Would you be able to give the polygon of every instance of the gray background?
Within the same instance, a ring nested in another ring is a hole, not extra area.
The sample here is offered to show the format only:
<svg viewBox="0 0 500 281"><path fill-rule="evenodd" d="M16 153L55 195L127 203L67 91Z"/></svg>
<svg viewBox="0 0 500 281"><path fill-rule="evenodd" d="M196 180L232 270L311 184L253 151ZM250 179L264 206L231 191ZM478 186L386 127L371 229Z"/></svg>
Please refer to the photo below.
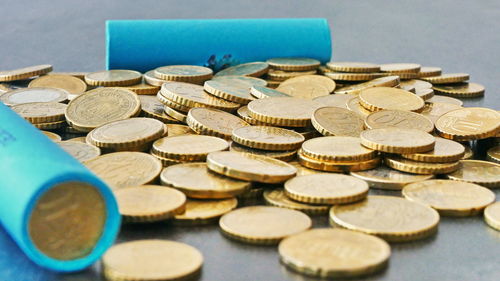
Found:
<svg viewBox="0 0 500 281"><path fill-rule="evenodd" d="M0 69L8 69L37 64L51 63L56 71L94 71L104 69L105 61L104 21L108 19L218 18L322 17L329 18L333 40L333 56L334 60L363 61L380 63L397 62L414 62L429 66L440 66L447 72L470 72L473 81L486 85L486 98L466 101L466 106L476 105L500 109L499 87L500 39L500 1L454 1L450 0L418 1L405 0L393 1L336 1L330 0L294 1L203 1L187 0L181 1L85 0L20 1L0 0ZM500 276L500 234L486 226L480 217L456 219L442 218L438 235L419 242L391 245L393 252L388 270L363 280L498 280ZM198 248L206 258L201 280L308 280L283 268L279 263L276 248L250 246L230 241L220 236L217 226L201 227L175 227L160 224L123 227L119 241L156 237L185 242ZM99 280L99 264L84 272L68 275L59 275L42 270L26 259L4 231L0 228L0 280ZM314 218L316 226L327 226L327 218Z"/></svg>

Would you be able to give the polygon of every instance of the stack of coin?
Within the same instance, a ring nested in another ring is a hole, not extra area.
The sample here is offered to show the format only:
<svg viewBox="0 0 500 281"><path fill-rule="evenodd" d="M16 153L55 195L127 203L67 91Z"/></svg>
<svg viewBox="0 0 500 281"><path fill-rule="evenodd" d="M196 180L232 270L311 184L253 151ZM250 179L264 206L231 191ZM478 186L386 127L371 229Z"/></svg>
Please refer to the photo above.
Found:
<svg viewBox="0 0 500 281"><path fill-rule="evenodd" d="M273 88L277 88L284 81L291 78L298 77L306 75L313 75L317 73L317 70L320 65L320 61L310 58L293 58L283 57L281 58L273 58L266 60L270 67L266 77L269 87Z"/></svg>
<svg viewBox="0 0 500 281"><path fill-rule="evenodd" d="M47 130L52 130L61 128L66 125L66 120L64 115L67 105L65 104L54 102L33 102L29 103L22 103L12 106L12 110L13 110L21 116L30 122L36 127L40 129Z"/></svg>
<svg viewBox="0 0 500 281"><path fill-rule="evenodd" d="M449 73L436 76L432 76L421 78L424 80L433 84L433 89L437 94L454 97L465 98L471 98L483 96L485 92L485 87L482 85L477 83L467 82L469 79L469 74L463 73Z"/></svg>

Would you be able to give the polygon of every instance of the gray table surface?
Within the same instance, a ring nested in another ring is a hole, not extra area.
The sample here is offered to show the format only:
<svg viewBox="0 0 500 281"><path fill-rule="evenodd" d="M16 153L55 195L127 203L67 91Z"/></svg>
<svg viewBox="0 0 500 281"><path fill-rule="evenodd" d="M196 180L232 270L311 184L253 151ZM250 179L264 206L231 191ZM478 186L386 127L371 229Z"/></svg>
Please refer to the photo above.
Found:
<svg viewBox="0 0 500 281"><path fill-rule="evenodd" d="M500 109L499 89L500 85L500 0L473 1L442 0L436 1L387 0L353 1L314 0L266 1L219 0L205 1L188 0L180 1L144 1L122 0L105 1L93 0L79 1L63 0L41 1L0 0L0 70L36 64L53 63L55 71L94 71L104 69L105 63L104 21L110 19L217 18L326 17L330 22L333 39L333 59L341 61L365 61L381 63L398 62L414 62L429 66L440 66L447 72L469 72L473 81L483 84L487 89L485 98L465 101L466 106L484 106ZM481 216L457 219L442 218L438 235L425 240L411 243L392 244L392 254L389 267L380 273L361 280L500 280L500 233L486 226ZM187 243L196 247L203 253L205 261L201 280L313 280L289 271L280 265L276 248L245 245L225 239L219 232L217 226L197 227L174 227L167 224L124 226L117 242L148 238L170 239ZM84 272L66 275L45 271L32 264L0 227L0 280L101 280L99 263ZM315 227L328 227L327 217L318 217L314 219ZM370 191L379 194L388 192Z"/></svg>

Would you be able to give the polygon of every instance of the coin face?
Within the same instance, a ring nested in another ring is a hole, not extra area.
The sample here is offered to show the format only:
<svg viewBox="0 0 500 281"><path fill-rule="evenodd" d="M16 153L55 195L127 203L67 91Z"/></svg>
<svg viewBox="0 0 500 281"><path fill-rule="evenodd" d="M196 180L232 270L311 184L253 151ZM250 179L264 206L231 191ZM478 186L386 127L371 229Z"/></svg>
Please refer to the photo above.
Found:
<svg viewBox="0 0 500 281"><path fill-rule="evenodd" d="M194 108L189 111L186 122L191 129L200 134L210 135L223 138L227 140L231 139L232 131L238 128L249 126L249 124L240 118L236 116L226 112L210 108Z"/></svg>
<svg viewBox="0 0 500 281"><path fill-rule="evenodd" d="M46 102L65 102L68 98L68 92L64 90L60 89L50 88L21 88L19 89L13 90L5 93L0 96L0 101L9 106L12 106L25 103Z"/></svg>
<svg viewBox="0 0 500 281"><path fill-rule="evenodd" d="M0 82L6 82L26 79L30 78L34 76L42 75L48 73L53 70L52 65L48 65L44 64L46 65L38 65L12 70L4 71L0 71Z"/></svg>
<svg viewBox="0 0 500 281"><path fill-rule="evenodd" d="M308 99L312 99L320 96L324 96L329 95L330 92L328 88L320 84L316 83L312 83L304 81L297 81L295 82L281 83L276 89L276 90L284 93L292 97Z"/></svg>
<svg viewBox="0 0 500 281"><path fill-rule="evenodd" d="M305 156L320 160L329 161L353 161L360 161L372 159L376 156L376 152L373 150L362 146L360 138L356 137L338 136L332 136L328 137L320 137L311 139L304 142L301 151Z"/></svg>
<svg viewBox="0 0 500 281"><path fill-rule="evenodd" d="M209 93L220 98L221 98L242 104L246 104L255 99L250 93L250 89L246 87L242 87L234 86L232 84L215 80L209 80L204 83L204 89Z"/></svg>
<svg viewBox="0 0 500 281"><path fill-rule="evenodd" d="M402 192L404 197L410 200L427 205L437 210L441 215L448 216L469 216L479 214L488 205L495 201L495 194L490 190L481 186L471 183L448 180L428 180L406 185Z"/></svg>
<svg viewBox="0 0 500 281"><path fill-rule="evenodd" d="M18 104L11 107L11 109L24 118L29 121L33 123L47 123L51 122L64 121L64 115L67 105L65 104L54 102L43 103L41 102L37 102L35 103L28 103Z"/></svg>
<svg viewBox="0 0 500 281"><path fill-rule="evenodd" d="M500 187L500 164L485 161L475 160L461 160L459 169L452 173L445 176L448 178L454 180L469 182L474 183L488 187L495 188Z"/></svg>
<svg viewBox="0 0 500 281"><path fill-rule="evenodd" d="M419 73L419 77L424 77L437 76L441 75L442 69L439 67L430 67L422 66Z"/></svg>
<svg viewBox="0 0 500 281"><path fill-rule="evenodd" d="M334 91L336 87L336 83L333 80L321 75L301 75L303 76L294 77L286 80L279 85L282 85L293 84L297 82L305 83L310 84L320 85L327 89L330 93Z"/></svg>
<svg viewBox="0 0 500 281"><path fill-rule="evenodd" d="M421 78L421 79L429 82L433 84L441 84L456 83L463 82L469 80L469 74L463 73L449 73L445 74L442 74L438 76L425 77Z"/></svg>
<svg viewBox="0 0 500 281"><path fill-rule="evenodd" d="M154 70L150 70L150 71L145 72L143 76L145 82L150 85L161 87L165 82L169 82L169 81L157 78L154 74Z"/></svg>
<svg viewBox="0 0 500 281"><path fill-rule="evenodd" d="M387 265L391 253L389 244L383 240L374 236L349 230L339 229L331 229L324 228L310 230L294 235L283 240L279 245L279 252L281 260L286 266L301 273L317 277L328 278L337 277L344 278L370 274L380 270Z"/></svg>
<svg viewBox="0 0 500 281"><path fill-rule="evenodd" d="M266 125L266 123L258 121L251 117L250 118L248 107L246 106L241 106L237 111L238 116L242 119L248 123L252 125Z"/></svg>
<svg viewBox="0 0 500 281"><path fill-rule="evenodd" d="M462 108L450 111L442 115L436 122L436 128L439 135L445 138L461 141L466 141L471 140L482 139L494 136L500 131L500 114L498 111L486 108L474 107L469 107L465 108Z"/></svg>
<svg viewBox="0 0 500 281"><path fill-rule="evenodd" d="M386 128L382 128L367 130L363 131L360 136L362 145L372 149L392 153L409 153L426 152L432 150L435 144L435 138L431 135L420 130L414 129L405 129L390 127Z"/></svg>
<svg viewBox="0 0 500 281"><path fill-rule="evenodd" d="M290 71L304 71L308 70L315 69L320 66L320 62L317 60L309 58L287 57L283 57L279 58L273 58L266 61L272 69L276 69Z"/></svg>
<svg viewBox="0 0 500 281"><path fill-rule="evenodd" d="M248 63L240 64L235 66L229 67L218 72L217 72L215 76L223 76L230 75L247 76L258 77L263 75L268 72L269 66L267 63L263 62L250 62L252 63Z"/></svg>
<svg viewBox="0 0 500 281"><path fill-rule="evenodd" d="M305 213L309 215L320 215L327 214L330 208L330 205L315 205L304 203L299 202L291 199L285 193L282 189L274 189L270 190L265 190L263 194L264 199L268 205L300 211Z"/></svg>
<svg viewBox="0 0 500 281"><path fill-rule="evenodd" d="M364 123L362 118L357 114L344 108L338 107L323 107L315 110L312 116L312 124L317 131L326 136L346 136L359 137L359 135L364 128Z"/></svg>
<svg viewBox="0 0 500 281"><path fill-rule="evenodd" d="M200 272L203 261L202 254L195 248L186 244L167 240L137 240L135 241L122 243L112 246L104 255L102 259L104 275L108 280L172 280L184 278L191 278Z"/></svg>
<svg viewBox="0 0 500 281"><path fill-rule="evenodd" d="M419 64L409 63L390 63L388 64L384 64L380 65L380 69L382 72L397 73L417 73L419 72L421 67Z"/></svg>
<svg viewBox="0 0 500 281"><path fill-rule="evenodd" d="M424 205L400 198L391 196L368 196L367 199L357 203L345 205L336 205L330 211L330 219L336 224L349 229L371 234L376 235L388 241L394 242L401 241L409 241L424 238L436 232L439 221L439 214L433 209Z"/></svg>
<svg viewBox="0 0 500 281"><path fill-rule="evenodd" d="M47 75L39 77L30 82L28 87L32 88L37 87L56 88L65 90L71 94L80 94L86 91L87 87L86 83L82 80L76 77L68 75L62 75L50 74L52 75Z"/></svg>
<svg viewBox="0 0 500 281"><path fill-rule="evenodd" d="M231 142L230 147L230 151L240 152L241 153L247 153L255 155L259 155L273 158L287 162L290 161L295 158L297 150L279 151L272 151L266 150L256 149L241 145L235 142Z"/></svg>
<svg viewBox="0 0 500 281"><path fill-rule="evenodd" d="M458 161L440 163L426 162L415 161L406 159L396 156L388 156L384 159L386 165L394 169L405 172L417 174L444 174L453 172L459 169L460 165Z"/></svg>
<svg viewBox="0 0 500 281"><path fill-rule="evenodd" d="M253 86L250 90L250 94L255 97L259 99L271 97L289 97L289 95L280 91L266 87L262 86Z"/></svg>
<svg viewBox="0 0 500 281"><path fill-rule="evenodd" d="M366 82L348 86L338 88L335 91L336 94L357 94L362 90L374 87L392 87L396 86L400 83L400 79L399 76L385 76L383 77L377 78Z"/></svg>
<svg viewBox="0 0 500 281"><path fill-rule="evenodd" d="M407 173L392 169L386 166L382 165L376 168L364 171L358 171L349 173L358 178L362 179L368 183L370 187L374 188L392 190L400 190L406 185L410 183L426 180L433 178L433 175L423 175L413 174Z"/></svg>
<svg viewBox="0 0 500 281"><path fill-rule="evenodd" d="M432 103L443 103L454 104L460 106L460 107L463 106L463 102L460 100L455 98L444 96L438 95L434 95L433 97L428 100L427 101L427 102Z"/></svg>
<svg viewBox="0 0 500 281"><path fill-rule="evenodd" d="M493 228L499 231L500 231L500 202L495 202L487 207L484 211L484 218L487 224Z"/></svg>
<svg viewBox="0 0 500 281"><path fill-rule="evenodd" d="M164 110L164 106L155 96L149 95L138 95L141 105L142 115L148 117L154 118L159 120L165 123L172 123L179 122L173 118L166 114Z"/></svg>
<svg viewBox="0 0 500 281"><path fill-rule="evenodd" d="M486 88L482 85L475 83L456 83L458 84L444 85L437 85L432 88L437 92L437 93L456 97L476 97L483 96Z"/></svg>
<svg viewBox="0 0 500 281"><path fill-rule="evenodd" d="M351 98L351 99L347 101L346 106L349 110L357 114L364 119L367 116L372 112L368 110L367 109L360 105L360 102L359 97L355 96L357 97Z"/></svg>
<svg viewBox="0 0 500 281"><path fill-rule="evenodd" d="M414 88L415 90L420 89L427 89L432 88L432 84L428 82L421 80L415 79L411 79L409 80L404 80L400 82L399 86L403 89L410 88Z"/></svg>
<svg viewBox="0 0 500 281"><path fill-rule="evenodd" d="M439 118L440 117L446 113L450 111L462 108L461 106L455 104L435 102L436 103L427 103L421 113L424 116L428 118L434 123L436 123Z"/></svg>
<svg viewBox="0 0 500 281"><path fill-rule="evenodd" d="M306 100L298 98L288 97L273 97L271 98L261 99L253 101L248 104L248 108L250 116L255 119L270 124L279 126L300 127L307 126L310 122L312 114L319 106L317 102L310 100Z"/></svg>
<svg viewBox="0 0 500 281"><path fill-rule="evenodd" d="M435 145L433 150L428 152L423 153L407 154L402 154L402 157L405 158L416 161L429 162L452 162L460 160L464 155L465 151L465 147L461 144L457 142L442 138L436 137Z"/></svg>
<svg viewBox="0 0 500 281"><path fill-rule="evenodd" d="M227 198L229 199L204 200L188 199L185 206L185 212L182 214L176 215L174 220L174 224L183 224L196 225L212 223L216 223L219 217L227 213L236 208L238 202L236 198Z"/></svg>
<svg viewBox="0 0 500 281"><path fill-rule="evenodd" d="M140 72L129 70L108 70L106 71L102 71L90 73L86 74L84 79L87 84L93 86L103 86L107 87L116 86L127 86L134 85L140 83L142 79L142 75Z"/></svg>
<svg viewBox="0 0 500 281"><path fill-rule="evenodd" d="M300 76L307 75L312 75L316 74L316 70L302 71L287 71L272 69L270 69L266 76L274 81L284 81L288 79Z"/></svg>
<svg viewBox="0 0 500 281"><path fill-rule="evenodd" d="M252 206L234 210L221 217L219 224L221 230L227 237L247 243L256 244L275 244L284 238L291 235L299 233L310 228L312 224L311 220L308 216L301 212L283 208L264 206Z"/></svg>
<svg viewBox="0 0 500 281"><path fill-rule="evenodd" d="M198 66L190 65L172 65L156 68L154 71L154 76L157 78L170 81L193 82L199 82L207 80L211 78L213 74L213 72L210 68Z"/></svg>
<svg viewBox="0 0 500 281"><path fill-rule="evenodd" d="M265 150L292 150L300 148L305 139L301 134L294 131L278 127L262 126L247 126L234 129L232 133L232 140L235 142L248 147Z"/></svg>
<svg viewBox="0 0 500 281"><path fill-rule="evenodd" d="M61 141L62 139L60 135L59 137L59 135L52 132L44 131L40 131L50 139L56 142Z"/></svg>
<svg viewBox="0 0 500 281"><path fill-rule="evenodd" d="M175 124L167 124L167 136L173 136L189 134L195 134L195 132L185 125Z"/></svg>
<svg viewBox="0 0 500 281"><path fill-rule="evenodd" d="M417 89L415 90L415 94L421 98L425 101L426 101L434 96L434 90L429 88L425 88L421 89Z"/></svg>
<svg viewBox="0 0 500 281"><path fill-rule="evenodd" d="M430 133L434 130L434 123L428 118L420 114L414 112L399 110L383 110L374 112L367 116L365 120L366 127L370 129L392 127L408 129L416 129L421 130L425 132Z"/></svg>
<svg viewBox="0 0 500 281"><path fill-rule="evenodd" d="M188 134L190 135L181 135L162 138L153 143L152 153L166 158L184 161L204 161L209 153L217 151L227 150L229 146L228 142L223 139L211 136Z"/></svg>
<svg viewBox="0 0 500 281"><path fill-rule="evenodd" d="M100 155L101 155L101 150L97 147L84 142L74 141L65 141L57 143L67 152L76 159L83 162L94 159Z"/></svg>
<svg viewBox="0 0 500 281"><path fill-rule="evenodd" d="M315 101L325 107L334 107L347 108L347 102L351 99L355 97L354 95L344 94L331 94L333 95L322 96L312 99Z"/></svg>
<svg viewBox="0 0 500 281"><path fill-rule="evenodd" d="M380 66L375 64L363 62L329 62L325 65L329 68L334 71L345 72L359 72L363 73L372 72L379 72L380 70Z"/></svg>
<svg viewBox="0 0 500 281"><path fill-rule="evenodd" d="M222 76L217 76L212 79L221 82L231 85L235 87L249 89L254 86L260 86L264 87L267 86L267 82L265 80L258 78L245 76L233 75L226 75Z"/></svg>
<svg viewBox="0 0 500 281"><path fill-rule="evenodd" d="M385 87L374 87L368 89L362 90L359 94L360 104L364 107L368 109L373 111L378 110L396 110L417 111L417 112L422 110L425 104L423 99L410 92L401 89Z"/></svg>
<svg viewBox="0 0 500 281"><path fill-rule="evenodd" d="M353 82L367 81L378 78L383 76L383 74L381 73L357 73L335 72L328 72L324 74L324 75L336 81Z"/></svg>
<svg viewBox="0 0 500 281"><path fill-rule="evenodd" d="M124 89L129 90L139 95L152 95L157 94L157 93L160 88L159 86L155 86L147 84L148 83L141 82L141 83L128 86L126 86L118 87Z"/></svg>

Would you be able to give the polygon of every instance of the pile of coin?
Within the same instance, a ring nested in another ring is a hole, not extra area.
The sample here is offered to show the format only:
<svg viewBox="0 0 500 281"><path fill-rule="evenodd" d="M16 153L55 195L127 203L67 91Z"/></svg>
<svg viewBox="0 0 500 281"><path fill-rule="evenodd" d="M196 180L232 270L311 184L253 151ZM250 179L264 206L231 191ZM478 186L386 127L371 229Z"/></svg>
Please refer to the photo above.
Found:
<svg viewBox="0 0 500 281"><path fill-rule="evenodd" d="M490 188L500 187L500 113L493 109L463 106L461 99L484 95L484 86L468 82L468 74L443 74L439 67L425 67L412 63L377 64L357 62L330 62L324 65L312 58L272 58L264 62L251 62L229 67L216 73L206 67L186 65L162 66L142 74L132 70L112 70L89 73L51 73L52 66L44 65L0 72L0 100L38 128L110 185L117 200L125 223L148 223L168 220L177 225L198 225L218 223L223 236L243 243L278 246L281 262L292 270L319 277L344 277L371 274L387 266L390 256L390 242L410 241L436 235L441 216L470 216L484 213L485 223L500 231L500 206ZM168 280L194 276L200 273L203 261L202 253L189 246L175 241L141 240L114 245L103 258L104 275L111 280ZM329 217L333 229L312 229L311 215ZM369 188L392 190L391 196L371 195Z"/></svg>

